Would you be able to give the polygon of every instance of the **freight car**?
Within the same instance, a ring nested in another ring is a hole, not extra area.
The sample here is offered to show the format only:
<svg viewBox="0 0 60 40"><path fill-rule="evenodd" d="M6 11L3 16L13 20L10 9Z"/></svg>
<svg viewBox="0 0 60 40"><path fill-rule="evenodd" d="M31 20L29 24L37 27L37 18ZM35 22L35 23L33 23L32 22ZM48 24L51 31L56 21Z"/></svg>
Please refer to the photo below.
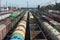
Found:
<svg viewBox="0 0 60 40"><path fill-rule="evenodd" d="M60 11L56 10L48 10L48 13L59 14L60 16Z"/></svg>
<svg viewBox="0 0 60 40"><path fill-rule="evenodd" d="M53 13L49 12L49 16L50 14L53 18L55 20L59 22L60 22L60 15L56 13Z"/></svg>
<svg viewBox="0 0 60 40"><path fill-rule="evenodd" d="M13 27L19 20L24 14L24 11L20 13L18 12L19 13L14 13L10 15L10 17L12 20L11 19L12 25L12 29Z"/></svg>
<svg viewBox="0 0 60 40"><path fill-rule="evenodd" d="M13 33L10 39L11 40L24 40L25 39L26 27L27 15L27 11L23 18L19 23L17 27Z"/></svg>
<svg viewBox="0 0 60 40"><path fill-rule="evenodd" d="M60 30L60 23L59 23L48 17L44 15L42 15L42 19L47 21L53 25L55 29L56 28L59 32Z"/></svg>
<svg viewBox="0 0 60 40"><path fill-rule="evenodd" d="M5 14L7 13L2 13L1 12L0 17L0 21L5 19L11 15L11 16L14 15L12 16L17 16L23 11L20 12L19 11L10 13ZM1 15L1 14L3 14L5 15Z"/></svg>
<svg viewBox="0 0 60 40"><path fill-rule="evenodd" d="M12 19L13 18L9 17L4 20L0 22L0 36L1 34L0 39L1 40L5 39L4 38L7 34L13 27L14 26L13 23L14 22L15 25L24 14L23 12L22 14L20 13L17 17ZM14 21L12 21L13 19ZM14 19L15 19L16 20L14 20ZM13 25L13 26L12 27L12 25Z"/></svg>
<svg viewBox="0 0 60 40"><path fill-rule="evenodd" d="M58 21L59 23L60 21L60 15L55 14L51 14L54 18L54 20Z"/></svg>
<svg viewBox="0 0 60 40"><path fill-rule="evenodd" d="M42 15L42 19L44 19L51 23L52 24L56 26L60 25L60 23L59 23L48 17L44 15Z"/></svg>
<svg viewBox="0 0 60 40"><path fill-rule="evenodd" d="M10 14L6 14L4 15L0 15L0 21L10 16Z"/></svg>
<svg viewBox="0 0 60 40"><path fill-rule="evenodd" d="M50 25L46 22L42 22L41 24L43 27L43 28L49 35L52 39L53 40L60 40L60 33Z"/></svg>
<svg viewBox="0 0 60 40"><path fill-rule="evenodd" d="M50 13L48 13L56 18L60 19L60 16L56 14Z"/></svg>

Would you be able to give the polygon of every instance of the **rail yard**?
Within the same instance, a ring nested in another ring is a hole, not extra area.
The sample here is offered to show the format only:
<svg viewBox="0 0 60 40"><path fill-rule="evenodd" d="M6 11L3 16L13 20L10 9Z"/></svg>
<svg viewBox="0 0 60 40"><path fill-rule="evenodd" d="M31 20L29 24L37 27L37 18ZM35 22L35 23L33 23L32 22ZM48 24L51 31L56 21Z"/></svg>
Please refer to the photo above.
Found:
<svg viewBox="0 0 60 40"><path fill-rule="evenodd" d="M36 9L37 10L30 9L32 10L26 9L27 10L23 9L20 9L22 10L12 11L4 12L0 13L0 40L60 40L60 19L59 21L60 17L59 13L54 12L52 11L48 11L48 13L43 13L45 12L41 13L42 12Z"/></svg>

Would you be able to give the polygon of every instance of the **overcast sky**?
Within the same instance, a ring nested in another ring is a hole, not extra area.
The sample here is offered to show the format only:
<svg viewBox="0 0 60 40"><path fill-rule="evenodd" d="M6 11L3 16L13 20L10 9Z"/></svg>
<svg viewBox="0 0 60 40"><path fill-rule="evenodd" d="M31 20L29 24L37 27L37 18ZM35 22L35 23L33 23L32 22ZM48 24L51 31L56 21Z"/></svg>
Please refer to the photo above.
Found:
<svg viewBox="0 0 60 40"><path fill-rule="evenodd" d="M51 4L55 4L55 0L1 0L1 4L3 5L0 6L7 6L5 5L10 6L14 6L23 7L27 7L27 3L28 3L28 7L37 7L37 5L42 5L40 6ZM57 0L57 2L60 2L60 0Z"/></svg>

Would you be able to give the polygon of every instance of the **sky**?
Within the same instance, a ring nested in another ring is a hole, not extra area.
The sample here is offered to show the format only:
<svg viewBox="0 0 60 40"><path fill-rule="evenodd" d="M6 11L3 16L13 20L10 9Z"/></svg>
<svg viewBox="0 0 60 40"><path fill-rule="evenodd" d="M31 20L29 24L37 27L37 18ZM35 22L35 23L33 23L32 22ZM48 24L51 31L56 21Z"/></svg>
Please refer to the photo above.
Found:
<svg viewBox="0 0 60 40"><path fill-rule="evenodd" d="M1 6L10 6L23 7L27 7L28 4L28 7L37 7L37 5L43 6L51 4L55 4L55 1L57 1L59 4L60 0L5 0L1 0Z"/></svg>

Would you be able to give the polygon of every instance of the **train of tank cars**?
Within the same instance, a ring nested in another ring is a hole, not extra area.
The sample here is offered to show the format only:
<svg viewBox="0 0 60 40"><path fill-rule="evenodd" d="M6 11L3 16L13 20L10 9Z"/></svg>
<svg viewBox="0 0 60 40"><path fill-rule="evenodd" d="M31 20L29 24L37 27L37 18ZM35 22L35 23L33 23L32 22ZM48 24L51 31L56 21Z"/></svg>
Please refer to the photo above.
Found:
<svg viewBox="0 0 60 40"><path fill-rule="evenodd" d="M10 40L25 40L26 28L27 21L26 23L27 19L27 13L29 12L26 12L26 13L23 17L21 21L18 23L17 27L12 34L10 38Z"/></svg>
<svg viewBox="0 0 60 40"><path fill-rule="evenodd" d="M22 10L20 11L13 12L9 13L11 12L4 14L6 13L1 13L0 16L0 40L3 40L7 34L14 26L20 19L24 14L24 11Z"/></svg>

